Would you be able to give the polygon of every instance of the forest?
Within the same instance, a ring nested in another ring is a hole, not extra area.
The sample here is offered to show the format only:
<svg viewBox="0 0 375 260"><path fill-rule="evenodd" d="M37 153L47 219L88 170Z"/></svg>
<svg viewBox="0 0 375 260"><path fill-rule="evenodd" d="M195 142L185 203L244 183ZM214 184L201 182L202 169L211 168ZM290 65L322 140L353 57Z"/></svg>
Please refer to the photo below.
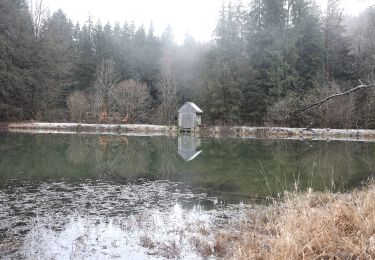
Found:
<svg viewBox="0 0 375 260"><path fill-rule="evenodd" d="M84 24L73 23L61 9L51 15L41 1L11 0L0 0L0 121L29 121L107 123L135 123L174 124L178 107L186 101L193 101L204 110L203 125L256 125L335 128L375 128L375 91L373 87L364 88L351 92L354 87L375 84L375 6L369 7L356 17L346 16L340 6L340 0L328 0L327 6L321 8L312 0L254 0L249 4L225 2L218 12L217 24L209 43L201 43L188 35L183 44L176 44L173 34L173 25L167 27L161 35L156 35L153 24L137 26L131 21L113 24L100 22L89 16ZM310 108L309 106L332 95L338 96Z"/></svg>

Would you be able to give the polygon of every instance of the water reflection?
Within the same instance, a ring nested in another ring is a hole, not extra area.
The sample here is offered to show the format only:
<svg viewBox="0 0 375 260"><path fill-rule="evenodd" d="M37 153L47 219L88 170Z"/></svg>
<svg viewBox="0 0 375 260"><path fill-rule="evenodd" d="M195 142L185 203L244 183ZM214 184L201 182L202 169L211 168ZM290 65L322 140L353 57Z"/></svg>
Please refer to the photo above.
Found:
<svg viewBox="0 0 375 260"><path fill-rule="evenodd" d="M178 136L178 153L184 161L191 161L195 159L202 151L203 150L199 150L200 146L201 146L201 142L200 138L193 135L182 135Z"/></svg>
<svg viewBox="0 0 375 260"><path fill-rule="evenodd" d="M262 198L295 188L304 189L311 187L316 190L350 188L372 176L375 171L375 143L329 142L315 141L308 143L300 141L279 140L218 139L203 137L179 136L178 138L160 137L138 137L94 135L37 135L2 133L0 137L0 187L6 185L7 181L14 179L34 181L73 181L78 182L83 179L100 180L108 180L121 184L140 179L152 180L168 180L205 189L205 191L214 196L220 196L231 201L242 201L253 198Z"/></svg>
<svg viewBox="0 0 375 260"><path fill-rule="evenodd" d="M181 136L177 138L161 137L138 137L95 135L39 135L0 133L0 254L5 254L11 258L101 258L117 257L133 259L153 258L154 254L175 258L198 258L188 241L197 234L203 224L204 230L218 228L225 222L238 220L245 211L241 202L273 196L285 190L312 188L316 190L351 188L375 174L375 143L337 142L307 142L284 140L216 139L203 137ZM172 249L176 256L163 255L163 249Z"/></svg>

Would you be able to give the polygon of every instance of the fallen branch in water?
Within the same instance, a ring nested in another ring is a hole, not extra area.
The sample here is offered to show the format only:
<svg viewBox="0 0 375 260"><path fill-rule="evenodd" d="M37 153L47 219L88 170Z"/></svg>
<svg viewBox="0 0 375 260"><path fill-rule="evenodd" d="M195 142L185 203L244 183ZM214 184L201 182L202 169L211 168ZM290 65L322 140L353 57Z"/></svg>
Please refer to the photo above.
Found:
<svg viewBox="0 0 375 260"><path fill-rule="evenodd" d="M332 99L337 97L344 96L362 89L364 89L375 86L375 83L369 84L363 84L362 80L361 82L360 80L361 85L360 85L345 92L334 94L325 98L324 99L306 106L302 108L296 110L289 113L289 116L293 115L297 115L311 110L315 109L319 107L326 102Z"/></svg>

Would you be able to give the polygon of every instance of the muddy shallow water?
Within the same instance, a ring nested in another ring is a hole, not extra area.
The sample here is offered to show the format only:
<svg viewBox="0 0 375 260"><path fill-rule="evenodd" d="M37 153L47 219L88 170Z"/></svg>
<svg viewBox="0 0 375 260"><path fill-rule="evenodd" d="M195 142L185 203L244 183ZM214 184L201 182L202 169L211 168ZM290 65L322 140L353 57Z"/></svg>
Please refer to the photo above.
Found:
<svg viewBox="0 0 375 260"><path fill-rule="evenodd" d="M0 133L0 256L10 258L45 259L103 259L107 258L134 259L174 258L193 259L201 257L195 241L203 240L212 245L216 242L214 235L224 230L234 232L232 228L244 221L248 210L256 210L256 203L263 201L268 196L274 197L286 190L312 188L316 190L347 190L360 185L375 173L375 144L362 142L337 142L277 140L223 139L184 136L174 137L133 137L122 135L61 135Z"/></svg>

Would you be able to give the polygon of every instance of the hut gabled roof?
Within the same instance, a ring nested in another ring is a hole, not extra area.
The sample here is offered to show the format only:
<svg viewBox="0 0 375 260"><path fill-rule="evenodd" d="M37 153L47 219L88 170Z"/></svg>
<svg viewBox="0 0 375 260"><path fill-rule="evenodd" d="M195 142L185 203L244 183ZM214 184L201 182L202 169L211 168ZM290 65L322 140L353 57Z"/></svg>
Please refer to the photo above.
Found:
<svg viewBox="0 0 375 260"><path fill-rule="evenodd" d="M198 114L204 113L203 112L195 103L191 102L186 102L178 111L179 113L188 112L194 112Z"/></svg>
<svg viewBox="0 0 375 260"><path fill-rule="evenodd" d="M179 150L178 153L181 157L184 160L188 162L193 160L199 155L202 153L202 150L194 151L189 151Z"/></svg>

